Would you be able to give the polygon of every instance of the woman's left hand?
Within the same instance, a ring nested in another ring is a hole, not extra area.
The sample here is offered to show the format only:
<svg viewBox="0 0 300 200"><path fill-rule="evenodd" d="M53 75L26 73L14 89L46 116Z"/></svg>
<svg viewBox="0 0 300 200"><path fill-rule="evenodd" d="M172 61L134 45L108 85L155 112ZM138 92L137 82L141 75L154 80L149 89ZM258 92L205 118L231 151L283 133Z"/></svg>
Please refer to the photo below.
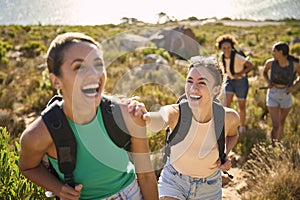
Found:
<svg viewBox="0 0 300 200"><path fill-rule="evenodd" d="M226 157L225 162L224 164L221 164L221 160L219 158L218 162L218 166L222 171L226 171L230 170L230 169L232 165L231 160L227 158Z"/></svg>

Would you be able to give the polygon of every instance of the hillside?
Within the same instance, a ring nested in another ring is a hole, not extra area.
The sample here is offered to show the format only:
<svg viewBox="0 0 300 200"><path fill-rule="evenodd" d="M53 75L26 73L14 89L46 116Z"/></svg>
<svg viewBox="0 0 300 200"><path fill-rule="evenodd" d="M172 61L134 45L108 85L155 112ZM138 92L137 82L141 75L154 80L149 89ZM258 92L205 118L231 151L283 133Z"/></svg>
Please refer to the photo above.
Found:
<svg viewBox="0 0 300 200"><path fill-rule="evenodd" d="M235 164L231 172L235 175L235 179L224 182L224 193L225 199L249 199L253 198L270 199L300 199L299 179L295 179L300 173L300 127L299 122L300 92L294 92L294 104L288 117L282 143L277 148L271 148L269 139L270 121L265 104L265 90L256 89L265 84L261 74L261 68L267 58L271 57L271 49L273 44L278 41L289 42L300 37L300 21L275 21L265 22L218 20L204 20L198 21L162 24L158 25L148 24L134 24L87 26L21 26L17 25L1 26L0 39L0 126L6 127L11 136L10 143L14 146L25 127L38 116L50 98L55 92L47 79L47 72L45 68L45 57L46 51L52 39L58 34L70 31L76 31L85 33L95 38L107 48L106 59L108 79L106 86L106 92L110 94L119 94L127 96L139 95L148 109L152 109L156 106L174 103L181 92L186 69L182 61L162 49L157 48L151 44L143 48L137 48L131 47L124 51L120 51L121 42L125 35L138 35L138 42L146 41L156 32L166 28L173 28L183 24L194 32L197 41L200 45L200 55L217 55L217 50L215 46L215 39L220 35L227 33L235 35L239 43L239 47L248 55L255 66L254 70L249 73L250 89L247 104L247 132L239 137L239 141L232 154ZM144 84L140 81L150 74L139 74L140 65L144 63L144 57L149 54L159 54L166 60L169 67L157 71L150 68L152 84ZM158 134L149 136L149 142L152 152L161 149L164 137L164 131ZM300 47L299 43L290 46L291 52L296 56L300 57ZM281 169L286 171L286 176L282 177ZM132 75L138 78L138 81L132 81ZM6 192L0 189L0 196ZM232 108L237 109L236 101ZM276 178L285 182L280 183ZM285 152L281 157L280 152Z"/></svg>

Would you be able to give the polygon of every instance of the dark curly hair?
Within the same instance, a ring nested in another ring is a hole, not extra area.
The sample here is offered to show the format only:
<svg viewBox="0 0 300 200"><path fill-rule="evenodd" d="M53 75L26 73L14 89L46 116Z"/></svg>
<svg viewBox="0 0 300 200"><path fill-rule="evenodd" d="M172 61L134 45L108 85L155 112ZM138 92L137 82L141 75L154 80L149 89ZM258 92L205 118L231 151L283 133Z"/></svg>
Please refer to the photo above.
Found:
<svg viewBox="0 0 300 200"><path fill-rule="evenodd" d="M233 36L229 34L225 34L220 36L216 39L216 47L219 49L221 49L222 44L225 42L226 42L230 43L233 49L235 49L235 46L239 45L238 44L238 43L234 36Z"/></svg>

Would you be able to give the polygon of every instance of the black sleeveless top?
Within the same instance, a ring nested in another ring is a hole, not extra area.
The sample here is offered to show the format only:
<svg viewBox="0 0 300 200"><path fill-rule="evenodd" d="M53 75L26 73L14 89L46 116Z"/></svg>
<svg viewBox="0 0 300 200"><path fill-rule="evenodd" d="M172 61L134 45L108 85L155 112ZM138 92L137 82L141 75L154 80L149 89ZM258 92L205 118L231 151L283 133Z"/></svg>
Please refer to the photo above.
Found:
<svg viewBox="0 0 300 200"><path fill-rule="evenodd" d="M271 83L284 85L288 86L292 86L294 79L294 70L293 61L289 60L289 65L286 67L280 67L278 61L276 60L274 60L271 67L271 72L270 77Z"/></svg>

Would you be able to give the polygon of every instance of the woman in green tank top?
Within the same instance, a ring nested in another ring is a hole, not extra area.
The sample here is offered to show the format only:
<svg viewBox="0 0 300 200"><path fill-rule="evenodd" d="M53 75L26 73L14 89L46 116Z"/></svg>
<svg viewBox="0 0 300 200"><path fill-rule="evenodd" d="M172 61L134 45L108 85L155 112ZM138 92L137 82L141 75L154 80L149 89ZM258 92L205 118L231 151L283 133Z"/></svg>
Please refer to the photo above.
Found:
<svg viewBox="0 0 300 200"><path fill-rule="evenodd" d="M92 38L83 34L71 32L59 35L52 42L47 53L47 65L49 72L49 78L52 84L63 96L63 102L61 106L75 135L77 147L77 161L74 173L75 189L64 183L64 178L58 168L56 147L44 122L40 117L26 128L21 137L21 148L19 162L20 170L28 179L52 192L61 199L104 199L108 198L119 199L144 199L154 200L158 198L156 178L150 162L149 149L146 133L145 122L141 119L128 111L127 104L120 104L121 111L127 128L131 135L131 147L129 152L119 148L111 141L103 124L103 117L98 108L101 101L106 80L106 74L102 51L100 45ZM41 160L46 153L54 168L58 172L59 180L41 164Z"/></svg>

